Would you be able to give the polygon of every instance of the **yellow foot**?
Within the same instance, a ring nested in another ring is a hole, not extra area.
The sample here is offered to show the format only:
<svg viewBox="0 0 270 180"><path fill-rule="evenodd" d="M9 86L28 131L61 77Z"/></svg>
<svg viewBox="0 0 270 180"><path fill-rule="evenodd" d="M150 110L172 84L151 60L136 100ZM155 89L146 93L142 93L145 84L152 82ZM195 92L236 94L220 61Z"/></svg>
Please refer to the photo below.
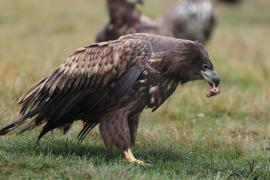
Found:
<svg viewBox="0 0 270 180"><path fill-rule="evenodd" d="M134 160L128 160L129 163L140 165L146 165L146 163L145 162L141 160L136 159Z"/></svg>
<svg viewBox="0 0 270 180"><path fill-rule="evenodd" d="M123 152L125 159L130 163L132 163L138 165L150 165L141 160L136 159L132 153L131 149L127 149L129 150L123 151Z"/></svg>

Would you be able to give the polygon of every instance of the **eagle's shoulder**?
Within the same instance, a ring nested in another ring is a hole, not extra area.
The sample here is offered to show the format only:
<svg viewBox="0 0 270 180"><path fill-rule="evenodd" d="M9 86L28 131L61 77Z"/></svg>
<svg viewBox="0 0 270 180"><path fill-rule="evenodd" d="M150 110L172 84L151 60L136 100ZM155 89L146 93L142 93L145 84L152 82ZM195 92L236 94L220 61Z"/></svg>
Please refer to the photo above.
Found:
<svg viewBox="0 0 270 180"><path fill-rule="evenodd" d="M152 50L155 53L163 52L171 50L178 44L185 40L175 38L164 36L154 34L144 33L134 33L136 34L131 34L120 37L119 39L123 40L124 39L134 39L143 40L148 42L151 44Z"/></svg>

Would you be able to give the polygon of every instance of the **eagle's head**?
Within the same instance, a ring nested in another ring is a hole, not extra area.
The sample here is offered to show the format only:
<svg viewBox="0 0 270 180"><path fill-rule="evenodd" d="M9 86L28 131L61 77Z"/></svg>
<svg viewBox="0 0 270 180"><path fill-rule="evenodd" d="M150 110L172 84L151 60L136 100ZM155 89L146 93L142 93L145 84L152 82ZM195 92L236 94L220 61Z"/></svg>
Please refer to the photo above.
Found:
<svg viewBox="0 0 270 180"><path fill-rule="evenodd" d="M178 80L181 84L185 83L189 81L198 80L206 80L212 88L207 92L207 97L211 97L220 93L220 79L218 73L214 69L214 67L209 57L207 52L203 46L200 42L185 40L176 45L176 46L171 52L166 55L166 65L165 63L166 74Z"/></svg>

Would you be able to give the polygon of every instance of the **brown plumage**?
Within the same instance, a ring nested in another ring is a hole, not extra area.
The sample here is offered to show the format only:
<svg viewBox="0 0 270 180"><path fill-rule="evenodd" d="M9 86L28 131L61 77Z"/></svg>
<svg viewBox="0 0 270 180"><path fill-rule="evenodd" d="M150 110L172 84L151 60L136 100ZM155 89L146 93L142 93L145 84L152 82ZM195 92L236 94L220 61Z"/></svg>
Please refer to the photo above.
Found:
<svg viewBox="0 0 270 180"><path fill-rule="evenodd" d="M97 42L112 40L116 39L123 35L139 32L140 33L146 33L157 34L176 38L193 40L197 40L203 43L207 42L211 36L213 30L215 25L216 20L216 16L214 10L211 0L185 0L177 3L172 6L165 14L160 16L159 20L153 21L149 18L141 14L140 10L136 7L136 3L138 3L138 0L133 0L132 3L127 0L107 0L109 14L110 20L100 32L97 36Z"/></svg>
<svg viewBox="0 0 270 180"><path fill-rule="evenodd" d="M96 42L101 42L105 41L114 40L118 38L123 35L139 32L140 30L140 20L141 12L136 8L136 4L138 3L142 3L144 1L140 0L107 0L107 6L109 18L109 21L102 29L98 34L96 38Z"/></svg>
<svg viewBox="0 0 270 180"><path fill-rule="evenodd" d="M150 108L154 111L173 93L179 83L183 84L189 81L201 79L206 79L212 87L210 96L219 93L219 79L217 75L213 70L213 66L206 51L200 43L154 35L144 34L131 34L114 41L93 44L80 48L67 58L63 64L49 75L32 87L19 102L22 107L18 119L13 123L0 130L0 135L3 135L27 122L29 123L21 131L30 130L36 127L44 124L43 128L38 138L39 139L49 131L64 126L70 126L75 120L83 120L84 126L78 136L80 142L88 134L90 130L98 124L100 124L100 132L106 146L109 151L116 147L122 151L128 161L132 162L141 163L141 161L135 159L131 152L130 148L134 145L140 116L141 112L146 108Z"/></svg>

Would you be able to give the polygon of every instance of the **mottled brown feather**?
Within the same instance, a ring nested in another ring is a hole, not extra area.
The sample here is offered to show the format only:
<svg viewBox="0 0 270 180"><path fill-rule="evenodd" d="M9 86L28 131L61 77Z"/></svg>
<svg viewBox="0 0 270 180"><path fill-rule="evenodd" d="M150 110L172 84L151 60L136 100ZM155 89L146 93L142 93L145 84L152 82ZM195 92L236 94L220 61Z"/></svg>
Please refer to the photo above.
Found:
<svg viewBox="0 0 270 180"><path fill-rule="evenodd" d="M114 84L118 81L125 82L120 78L134 66L140 73L151 55L151 46L146 40L126 40L119 40L93 44L80 48L67 58L65 62L51 74L38 83L32 88L28 92L19 102L22 106L21 113L22 115L35 112L36 118L32 121L37 121L33 124L39 125L45 122L48 122L49 130L55 126L59 126L65 122L61 119L74 107L82 102L87 98L88 100L87 105L89 109L97 107L110 92L117 92L111 84ZM124 87L124 93L136 82L136 77L133 82L129 82L129 87ZM70 118L79 118L77 113L76 117L67 117ZM123 86L118 86L120 92ZM30 124L30 129L34 126ZM21 122L25 121L20 119Z"/></svg>
<svg viewBox="0 0 270 180"><path fill-rule="evenodd" d="M20 101L20 103L24 103L30 95L38 89L40 91L47 91L50 95L54 93L61 93L64 89L68 90L72 92L84 89L96 91L99 88L103 88L107 86L112 80L115 80L123 75L123 73L133 66L145 65L146 63L145 59L149 59L151 53L151 49L150 45L146 41L140 40L119 40L106 43L95 44L83 47L79 49L74 53L68 57L64 64L63 64L49 76L33 87ZM133 54L132 51L136 51L137 54ZM147 58L143 59L143 56L147 56ZM91 80L90 82L86 83L87 80ZM102 54L102 57L97 55ZM79 83L81 86L78 87ZM87 86L83 85L87 84ZM129 55L132 54L133 56Z"/></svg>

